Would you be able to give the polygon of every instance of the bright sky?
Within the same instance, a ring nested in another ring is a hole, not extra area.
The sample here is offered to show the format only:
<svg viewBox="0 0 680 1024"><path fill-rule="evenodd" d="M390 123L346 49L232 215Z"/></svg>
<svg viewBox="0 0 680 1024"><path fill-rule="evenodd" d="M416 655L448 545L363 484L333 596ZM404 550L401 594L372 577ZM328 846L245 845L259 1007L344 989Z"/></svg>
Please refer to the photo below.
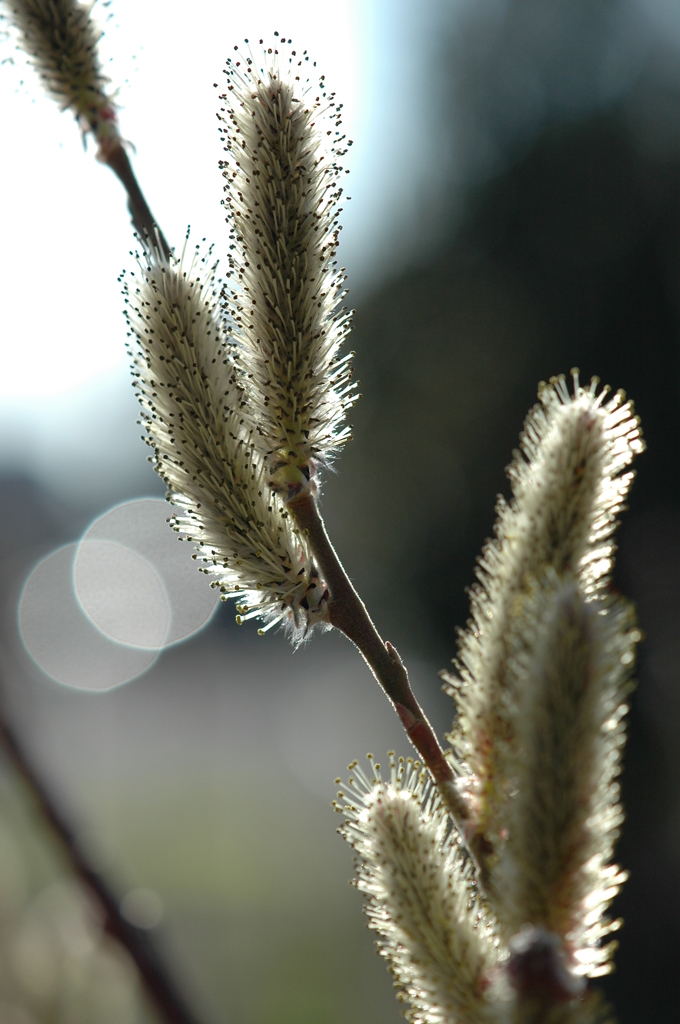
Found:
<svg viewBox="0 0 680 1024"><path fill-rule="evenodd" d="M344 128L355 143L347 157L350 202L344 207L341 258L350 273L351 300L383 273L387 261L404 260L415 219L413 198L419 182L433 173L432 147L427 145L431 119L425 69L437 37L436 26L453 8L446 0L335 0L331 5L312 0L251 0L247 3L199 0L190 5L174 0L114 0L101 51L119 95L121 133L135 146L134 167L151 207L171 244L180 245L188 223L196 240L206 237L220 249L227 237L221 209L222 184L217 162L221 155L216 123L217 95L225 59L244 38L271 37L275 29L309 51L344 105ZM4 310L0 338L0 469L19 466L49 478L93 448L93 435L120 434L120 419L133 416L124 346L125 334L118 274L132 262L128 254L133 242L122 189L108 169L97 164L92 149L85 153L72 115L61 114L20 59L13 67L11 45L0 43L0 129L4 156L0 170L3 230L0 248L0 291ZM129 439L139 434L130 419Z"/></svg>
<svg viewBox="0 0 680 1024"><path fill-rule="evenodd" d="M227 4L220 0L200 0L192 5L164 0L115 0L102 49L119 96L121 132L135 145L134 166L151 207L172 244L180 244L189 223L197 240L206 235L218 248L227 238L221 212L222 184L216 160L221 156L216 125L217 91L225 58L245 36L252 41L277 29L311 52L344 105L344 128L356 143L348 158L351 202L344 216L344 261L352 260L356 274L369 274L394 214L401 182L408 197L408 172L419 147L412 145L393 173L395 148L402 145L393 106L385 108L384 83L387 76L398 94L399 114L413 103L412 89L406 85L415 57L405 52L415 15L405 0L344 0L324 5L315 0L293 0L284 6L277 0ZM4 241L0 253L4 305L0 396L30 398L58 394L120 364L124 357L120 291L116 281L131 245L123 194L113 176L84 151L72 116L60 114L29 72L6 65L0 69L0 127L6 155L1 169ZM434 16L441 4L430 3Z"/></svg>

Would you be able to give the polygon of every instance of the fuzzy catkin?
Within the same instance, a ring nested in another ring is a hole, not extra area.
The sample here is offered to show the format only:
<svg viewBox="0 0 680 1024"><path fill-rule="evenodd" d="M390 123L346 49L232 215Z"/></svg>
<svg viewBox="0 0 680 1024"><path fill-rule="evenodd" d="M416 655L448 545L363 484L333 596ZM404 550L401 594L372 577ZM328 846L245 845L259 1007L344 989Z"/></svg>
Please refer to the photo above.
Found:
<svg viewBox="0 0 680 1024"><path fill-rule="evenodd" d="M473 872L461 848L457 830L450 831L448 815L419 764L391 757L390 780L383 781L377 764L371 781L352 764L349 785L340 792L336 809L345 815L346 824L340 831L356 852L356 885L366 898L365 909L370 927L379 935L378 950L387 961L400 999L409 1004L408 1019L415 1024L469 1024L497 1020L499 1008L485 998L490 976L500 957L493 920L475 891Z"/></svg>
<svg viewBox="0 0 680 1024"><path fill-rule="evenodd" d="M574 373L574 396L570 395L563 376L539 387L540 402L527 416L520 447L508 471L514 496L509 504L499 498L495 537L486 544L477 569L478 582L471 590L471 623L461 636L456 664L458 676L443 674L459 711L450 739L459 762L467 767L466 784L474 829L491 846L499 842L500 827L499 809L507 798L516 741L508 714L508 668L514 633L522 624L522 600L546 569L574 574L584 594L595 595L607 588L614 550L612 535L633 474L627 469L635 454L643 450L638 419L621 391L605 402L608 388L597 394L597 378L586 388L580 387Z"/></svg>
<svg viewBox="0 0 680 1024"><path fill-rule="evenodd" d="M84 5L73 0L4 0L8 21L18 30L19 44L31 59L46 89L63 110L70 109L76 117L83 131L93 131L102 152L119 144L120 139L115 120L115 108L112 100L107 94L108 78L103 74L98 53L98 44L102 34L91 18L92 4Z"/></svg>
<svg viewBox="0 0 680 1024"><path fill-rule="evenodd" d="M573 973L592 977L608 972L612 947L600 945L604 936L616 927L603 916L626 876L610 861L623 817L616 778L620 770L620 755L625 739L624 724L636 643L640 638L631 608L623 600L605 596L586 600L573 576L561 577L551 570L524 603L522 629L517 633L511 665L514 681L510 715L517 741L517 755L512 776L515 793L503 809L503 824L507 837L490 877L500 918L510 936L527 925L538 926L563 939Z"/></svg>
<svg viewBox="0 0 680 1024"><path fill-rule="evenodd" d="M340 131L340 106L326 92L323 77L315 90L301 80L308 57L298 54L284 38L264 54L264 67L259 67L251 55L234 57L227 62L228 85L220 118L227 157L222 163L226 196L225 202L232 238L230 269L224 294L244 372L251 420L256 426L254 441L267 463L271 483L287 500L308 486L314 463L328 463L351 435L345 414L356 399L348 356L339 353L349 329L349 312L338 307L345 294L343 269L336 269L341 169L337 161L346 151Z"/></svg>
<svg viewBox="0 0 680 1024"><path fill-rule="evenodd" d="M148 442L154 449L154 466L168 486L168 499L180 509L171 520L173 527L196 546L199 558L220 588L223 599L236 596L241 617L263 616L271 625L284 620L302 631L325 618L327 592L316 572L305 541L295 531L277 496L267 488L264 464L252 440L252 432L243 413L243 389L219 309L219 288L208 255L190 262L146 251L137 274L125 285L127 314L131 330L134 376Z"/></svg>

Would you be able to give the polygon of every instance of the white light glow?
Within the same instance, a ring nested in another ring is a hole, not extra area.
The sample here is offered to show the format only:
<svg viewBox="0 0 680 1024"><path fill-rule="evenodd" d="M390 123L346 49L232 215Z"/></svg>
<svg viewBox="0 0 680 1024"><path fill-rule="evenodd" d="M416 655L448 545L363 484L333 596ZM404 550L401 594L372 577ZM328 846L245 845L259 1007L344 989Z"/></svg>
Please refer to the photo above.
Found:
<svg viewBox="0 0 680 1024"><path fill-rule="evenodd" d="M191 543L181 543L166 522L172 510L164 500L142 499L119 505L97 519L84 534L75 563L74 578L76 590L85 611L98 627L111 639L139 646L165 646L187 638L207 624L219 602L219 591L211 586L193 556L194 548Z"/></svg>
<svg viewBox="0 0 680 1024"><path fill-rule="evenodd" d="M75 597L72 580L74 555L78 546L71 544L52 553L39 563L26 581L19 604L19 631L27 652L44 673L55 681L74 688L92 691L105 691L136 678L150 667L158 656L158 651L119 644L107 638L84 614Z"/></svg>

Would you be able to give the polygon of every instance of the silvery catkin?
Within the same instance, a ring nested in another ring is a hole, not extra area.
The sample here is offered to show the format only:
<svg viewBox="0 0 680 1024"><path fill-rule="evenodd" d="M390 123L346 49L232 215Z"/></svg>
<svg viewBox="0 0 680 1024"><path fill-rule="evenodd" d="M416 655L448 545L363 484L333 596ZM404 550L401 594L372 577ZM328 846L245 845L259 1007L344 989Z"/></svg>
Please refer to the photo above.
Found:
<svg viewBox="0 0 680 1024"><path fill-rule="evenodd" d="M323 76L315 89L301 80L308 58L292 49L290 41L282 40L265 52L261 68L252 55L232 57L227 66L228 85L221 117L226 156L223 162L227 213L232 239L229 273L224 294L244 375L254 443L266 461L270 483L287 500L309 487L317 465L329 462L351 435L345 414L355 400L348 355L339 352L349 330L349 312L339 306L343 296L344 272L336 266L341 169L337 161L345 152L340 131L340 108L325 90Z"/></svg>

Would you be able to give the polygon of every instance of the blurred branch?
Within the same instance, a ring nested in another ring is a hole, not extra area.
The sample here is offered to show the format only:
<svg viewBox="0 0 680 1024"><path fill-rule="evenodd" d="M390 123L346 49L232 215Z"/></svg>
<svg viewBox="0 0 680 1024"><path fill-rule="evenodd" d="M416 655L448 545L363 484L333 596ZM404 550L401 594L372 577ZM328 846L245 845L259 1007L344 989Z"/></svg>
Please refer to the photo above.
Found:
<svg viewBox="0 0 680 1024"><path fill-rule="evenodd" d="M4 710L0 708L0 743L7 757L30 792L36 806L77 876L98 905L103 915L105 931L124 947L134 962L143 981L149 999L162 1020L170 1024L200 1024L199 1020L188 1007L174 984L153 943L147 935L126 921L121 914L118 900L105 881L91 866L45 785L31 762L30 756L14 730L6 720Z"/></svg>

